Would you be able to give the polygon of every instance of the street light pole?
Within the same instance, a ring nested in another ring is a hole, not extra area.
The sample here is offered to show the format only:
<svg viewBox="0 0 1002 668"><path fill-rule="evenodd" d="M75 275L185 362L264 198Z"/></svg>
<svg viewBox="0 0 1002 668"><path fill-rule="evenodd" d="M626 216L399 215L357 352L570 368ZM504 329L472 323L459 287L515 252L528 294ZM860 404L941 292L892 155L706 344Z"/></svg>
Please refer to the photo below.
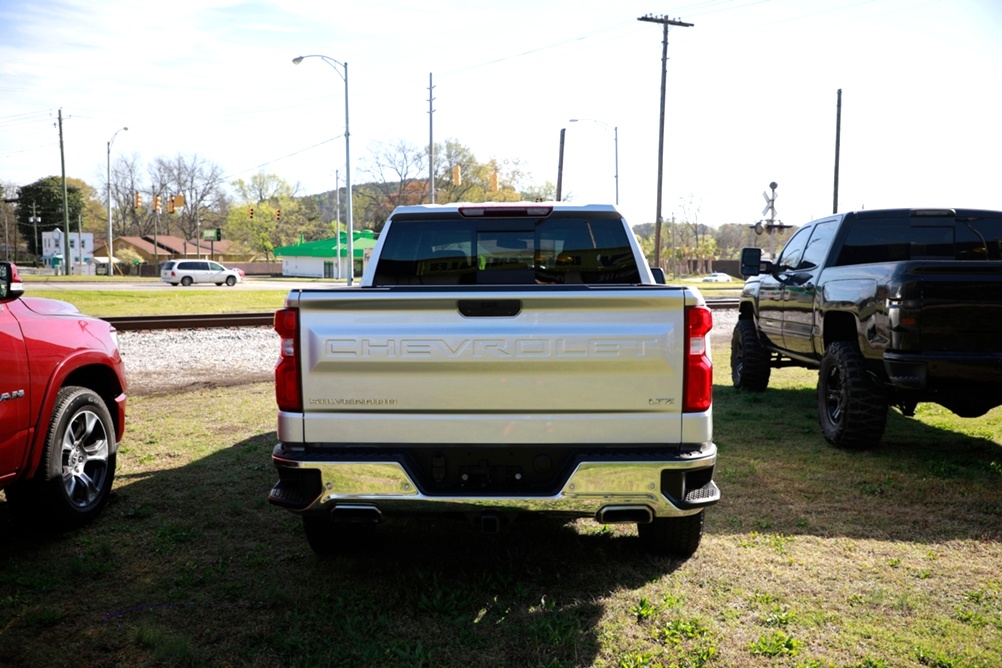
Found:
<svg viewBox="0 0 1002 668"><path fill-rule="evenodd" d="M58 122L61 166L62 180L62 191L64 234L63 244L64 258L64 275L69 276L71 272L70 240L69 231L68 191L66 177L63 137L61 107L58 113Z"/></svg>
<svg viewBox="0 0 1002 668"><path fill-rule="evenodd" d="M588 121L596 123L603 126L608 129L612 129L614 137L614 165L615 169L614 173L615 187L615 203L618 207L619 201L619 182L618 159L618 126L610 126L605 122L590 118L582 119L570 119L570 122Z"/></svg>
<svg viewBox="0 0 1002 668"><path fill-rule="evenodd" d="M123 130L127 131L128 127L122 127L113 134L111 138L107 143L107 235L106 252L108 259L107 276L113 276L113 235L112 220L111 197L110 168L110 155L111 147L118 133Z"/></svg>
<svg viewBox="0 0 1002 668"><path fill-rule="evenodd" d="M347 228L346 248L348 259L348 269L346 277L346 286L352 286L354 273L353 240L353 211L350 160L349 100L348 93L348 64L323 55L312 54L295 58L291 61L297 65L307 58L315 57L321 59L333 68L344 81L345 89L345 141L346 163L345 167L346 175L346 220ZM340 256L337 261L340 265Z"/></svg>

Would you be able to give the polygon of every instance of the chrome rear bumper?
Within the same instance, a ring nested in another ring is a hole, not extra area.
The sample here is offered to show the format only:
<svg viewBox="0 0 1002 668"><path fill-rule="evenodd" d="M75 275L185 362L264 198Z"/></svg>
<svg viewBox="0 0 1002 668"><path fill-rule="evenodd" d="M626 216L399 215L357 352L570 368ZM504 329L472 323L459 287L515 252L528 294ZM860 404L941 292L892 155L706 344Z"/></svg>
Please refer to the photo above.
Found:
<svg viewBox="0 0 1002 668"><path fill-rule="evenodd" d="M280 443L272 456L280 478L268 498L273 503L298 513L363 507L375 509L376 514L518 512L554 513L581 516L594 516L601 521L642 521L647 515L643 509L649 509L651 518L691 515L719 501L720 492L712 478L717 448L711 443L695 452L674 454L671 459L644 460L617 458L603 461L592 456L576 463L555 493L540 495L500 494L478 495L473 491L456 494L438 495L423 491L404 463L398 460L375 461L373 456L366 461L350 461L319 457L300 450L285 450Z"/></svg>

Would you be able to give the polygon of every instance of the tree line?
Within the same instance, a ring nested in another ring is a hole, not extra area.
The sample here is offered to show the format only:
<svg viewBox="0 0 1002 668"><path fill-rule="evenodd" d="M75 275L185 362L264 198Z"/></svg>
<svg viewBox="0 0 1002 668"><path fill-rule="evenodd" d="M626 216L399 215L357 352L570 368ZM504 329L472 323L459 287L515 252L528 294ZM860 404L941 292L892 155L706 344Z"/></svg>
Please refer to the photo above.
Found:
<svg viewBox="0 0 1002 668"><path fill-rule="evenodd" d="M108 201L110 195L114 237L172 235L195 241L203 230L220 228L224 237L270 261L276 248L332 237L346 220L347 199L344 184L322 194L306 195L276 174L258 173L247 179L226 180L219 166L197 155L157 158L146 166L136 155L119 157L111 166L110 181L95 187L77 178L67 178L67 208L71 231L92 232L98 241L107 237ZM535 184L518 159L479 161L471 150L453 139L434 146L434 194L428 185L428 151L403 142L381 146L361 160L352 189L353 228L379 230L395 206L434 202L551 201L557 192L553 183ZM716 259L736 259L744 246L764 244L747 225L729 224L713 227L700 223L698 205L690 200L681 202L681 217L663 224L661 243L662 263L682 274L710 272ZM64 228L62 178L51 175L22 186L3 185L4 259L27 261L40 255L41 232ZM654 258L654 223L634 224L634 230L647 256ZM789 237L789 230L774 240L777 249Z"/></svg>

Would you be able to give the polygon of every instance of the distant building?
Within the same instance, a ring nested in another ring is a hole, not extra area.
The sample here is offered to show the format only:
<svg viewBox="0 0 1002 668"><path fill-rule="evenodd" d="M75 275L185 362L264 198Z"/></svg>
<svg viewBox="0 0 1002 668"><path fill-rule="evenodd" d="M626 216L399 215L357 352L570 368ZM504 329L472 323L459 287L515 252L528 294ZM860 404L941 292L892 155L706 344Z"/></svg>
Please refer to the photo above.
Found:
<svg viewBox="0 0 1002 668"><path fill-rule="evenodd" d="M69 236L69 248L71 273L92 273L83 267L92 267L91 260L93 256L94 244L93 233L71 232ZM51 231L41 233L42 249L42 260L46 267L63 267L65 251L65 234L62 229L57 228Z"/></svg>
<svg viewBox="0 0 1002 668"><path fill-rule="evenodd" d="M343 232L337 237L309 242L274 249L274 256L282 260L282 276L307 278L342 279L347 278L347 233ZM354 276L360 277L376 242L375 231L367 229L353 231Z"/></svg>

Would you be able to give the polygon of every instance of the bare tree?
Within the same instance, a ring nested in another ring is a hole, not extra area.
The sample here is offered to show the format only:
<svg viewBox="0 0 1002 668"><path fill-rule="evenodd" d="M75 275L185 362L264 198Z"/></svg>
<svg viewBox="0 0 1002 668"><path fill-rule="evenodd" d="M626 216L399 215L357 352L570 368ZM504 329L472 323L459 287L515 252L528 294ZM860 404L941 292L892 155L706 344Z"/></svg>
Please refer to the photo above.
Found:
<svg viewBox="0 0 1002 668"><path fill-rule="evenodd" d="M383 145L380 150L374 152L361 172L371 180L370 188L359 189L356 196L362 203L361 211L362 219L374 226L382 222L396 206L418 204L426 201L428 192L426 174L421 173L427 163L424 150L413 146L402 140L392 145Z"/></svg>
<svg viewBox="0 0 1002 668"><path fill-rule="evenodd" d="M219 166L196 155L189 157L178 155L171 159L158 158L151 170L151 179L155 188L162 188L162 205L167 215L161 218L166 222L165 228L188 240L196 239L201 227L219 227L224 219L227 203L223 189L224 184L222 171ZM175 201L172 214L170 210L170 199L174 195ZM183 207L178 200L176 195L182 195L184 202Z"/></svg>

